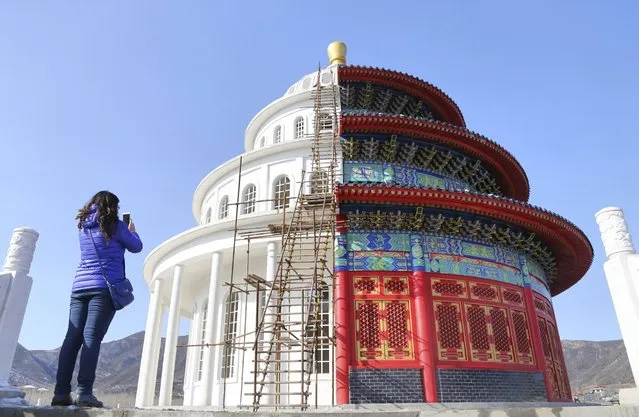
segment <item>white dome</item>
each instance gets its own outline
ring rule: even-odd
[[[313,105],[312,92],[317,86],[318,73],[314,72],[306,75],[289,87],[286,93],[260,110],[247,125],[244,141],[245,145],[245,151],[248,152],[262,147],[261,140],[266,131],[270,132],[274,126],[270,126],[278,123],[277,119],[287,115],[292,115],[291,111],[305,113],[312,112]],[[336,69],[337,65],[331,65],[322,69],[319,75],[320,82],[323,87],[331,84],[331,82],[337,84],[337,73]],[[271,133],[266,133],[264,144],[270,145],[268,138]]]
[[[315,71],[306,75],[296,82],[289,87],[284,95],[284,97],[308,91],[312,89],[317,87],[317,71]],[[331,81],[331,68],[334,66],[330,66],[321,70],[320,80],[321,85],[329,85]]]

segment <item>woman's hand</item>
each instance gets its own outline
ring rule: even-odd
[[[133,221],[131,220],[130,219],[128,226],[128,230],[133,233],[134,232],[136,232],[136,229]]]

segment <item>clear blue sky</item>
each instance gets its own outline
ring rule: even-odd
[[[531,182],[531,202],[556,212],[576,223],[591,238],[597,256],[586,278],[555,300],[562,338],[601,340],[621,337],[602,269],[603,251],[593,214],[606,205],[624,206],[635,239],[639,245],[639,208],[635,176],[639,152],[637,118],[639,90],[639,9],[636,2],[572,1],[489,2],[433,1],[395,2],[359,1],[277,2],[157,1],[148,0],[95,2],[77,1],[5,1],[0,4],[0,255],[3,259],[13,227],[30,226],[41,232],[32,269],[34,281],[20,340],[27,348],[53,348],[61,344],[66,327],[70,287],[79,255],[74,218],[76,211],[94,192],[106,188],[120,195],[122,210],[131,210],[146,247],[141,255],[127,257],[128,274],[136,289],[137,302],[118,314],[105,340],[117,339],[144,328],[149,295],[141,277],[144,256],[168,237],[196,225],[191,213],[191,197],[200,179],[222,162],[241,152],[245,125],[260,108],[283,94],[289,85],[326,62],[325,48],[335,38],[347,42],[349,63],[391,68],[423,78],[442,88],[460,105],[470,129],[491,137],[515,155],[527,171]]]

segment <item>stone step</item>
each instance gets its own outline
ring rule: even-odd
[[[433,404],[357,404],[341,406],[321,406],[316,409],[313,405],[313,401],[309,398],[309,407],[307,411],[301,411],[287,405],[279,406],[287,410],[279,412],[273,410],[273,406],[264,405],[264,409],[257,411],[271,417],[281,413],[283,417],[300,417],[310,414],[319,417],[479,417],[639,417],[639,406],[606,406],[569,403],[455,403]],[[181,410],[179,406],[155,407],[140,409],[94,409],[71,407],[0,407],[0,417],[208,417],[254,417],[256,413],[245,410],[252,405],[247,404],[241,407],[227,407],[226,411],[219,407],[191,407]]]

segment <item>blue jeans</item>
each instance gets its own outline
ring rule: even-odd
[[[77,394],[92,394],[93,387],[101,343],[115,314],[108,289],[98,289],[72,293],[70,304],[69,326],[60,352],[54,394],[66,395],[71,393],[71,383],[77,357],[81,346]]]

